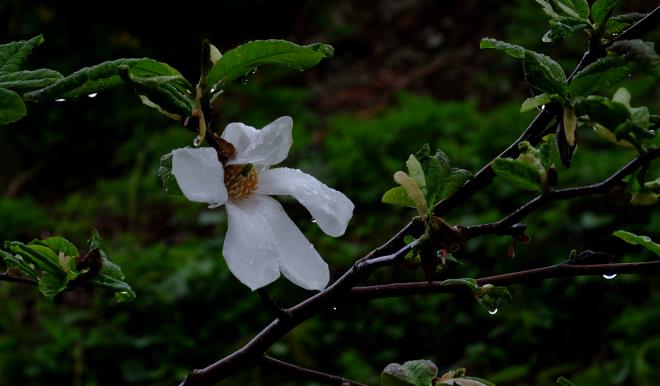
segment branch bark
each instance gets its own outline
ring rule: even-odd
[[[314,370],[305,368],[286,362],[265,355],[262,360],[262,365],[266,367],[270,367],[276,370],[283,371],[296,378],[320,382],[327,384],[354,386],[368,386],[365,384],[342,377]]]
[[[476,279],[479,286],[487,284],[502,286],[526,283],[555,278],[582,276],[623,274],[656,274],[660,272],[660,260],[647,262],[581,265],[565,263],[527,270],[492,276]],[[463,286],[445,284],[441,281],[431,282],[419,282],[397,283],[381,285],[358,287],[353,288],[350,292],[350,300],[369,300],[392,297],[396,297],[425,294],[431,294],[452,293],[464,290]]]

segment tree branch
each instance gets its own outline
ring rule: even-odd
[[[518,284],[556,278],[580,276],[623,274],[657,274],[660,270],[660,260],[648,262],[580,265],[565,263],[527,270],[476,279],[479,286],[487,284],[502,286]],[[350,292],[350,300],[370,300],[382,298],[427,294],[453,293],[464,290],[462,286],[444,284],[443,280],[430,283],[426,282],[419,282],[397,283],[381,285],[358,287],[353,288]]]
[[[296,378],[320,382],[331,385],[368,386],[365,384],[361,383],[342,377],[325,373],[315,370],[305,368],[289,363],[264,355],[261,364],[266,367],[270,367],[287,373]]]
[[[36,281],[32,279],[24,277],[11,275],[4,273],[0,273],[0,281],[4,281],[11,282],[26,284],[37,285]]]
[[[640,167],[652,160],[660,157],[660,149],[653,149],[647,153],[637,157],[606,179],[598,183],[585,186],[553,190],[545,192],[523,205],[497,222],[465,227],[461,228],[461,235],[465,240],[486,234],[499,234],[503,232],[512,225],[518,222],[523,218],[543,205],[550,202],[561,200],[593,195],[604,194],[608,193],[609,189],[621,182],[622,178],[634,172]]]

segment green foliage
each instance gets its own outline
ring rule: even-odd
[[[131,66],[125,65],[120,66],[120,74],[125,82],[131,85],[146,106],[154,108],[163,114],[176,120],[192,115],[195,104],[193,97],[193,87],[178,71],[167,64],[148,59],[144,59]]]
[[[438,371],[437,366],[432,362],[428,360],[416,360],[406,362],[402,364],[394,363],[387,365],[381,374],[381,386],[430,386]]]
[[[567,379],[563,377],[559,377],[556,382],[560,385],[563,386],[577,386],[575,385]]]
[[[209,72],[207,80],[208,84],[207,88],[211,94],[221,90],[228,84],[242,76],[245,76],[263,65],[274,65],[288,69],[302,71],[314,66],[322,60],[333,56],[333,48],[329,45],[317,43],[305,46],[301,46],[284,40],[257,40],[246,43],[228,51],[217,60]]]
[[[172,173],[172,153],[169,153],[162,156],[160,160],[160,166],[158,169],[157,174],[160,179],[165,190],[169,195],[179,196],[183,195],[175,178]]]
[[[113,291],[118,301],[129,301],[134,299],[135,295],[129,285],[123,281],[125,277],[117,265],[109,261],[100,247],[100,236],[95,229],[89,241],[90,249],[85,257],[80,256],[78,249],[69,241],[61,237],[52,237],[42,240],[35,240],[27,244],[16,241],[5,242],[5,248],[8,252],[0,251],[5,264],[15,269],[21,274],[38,282],[39,291],[47,298],[52,300],[55,296],[73,286],[81,286],[90,285]]]
[[[592,4],[591,9],[591,14],[596,28],[606,22],[611,15],[614,9],[621,1],[619,0],[597,0]]]
[[[649,250],[658,256],[660,256],[660,244],[653,242],[650,237],[641,235],[637,235],[627,231],[622,230],[618,230],[612,234],[630,244],[635,245],[640,245],[645,248]]]
[[[61,78],[61,74],[53,70],[43,69],[31,71],[21,70],[25,61],[35,47],[44,42],[43,36],[39,35],[29,40],[13,42],[0,45],[0,125],[4,125],[18,120],[25,116],[27,111],[20,94],[33,89],[43,87]]]
[[[423,203],[426,208],[431,209],[438,201],[448,198],[454,193],[468,180],[472,178],[472,174],[465,170],[451,167],[449,159],[440,149],[432,156],[429,145],[425,144],[415,155],[410,155],[406,163],[409,177],[412,183],[390,189],[383,195],[381,202],[395,205],[419,208],[418,201]],[[397,171],[399,178],[395,172],[395,179],[398,183],[405,173]],[[415,197],[422,195],[423,199]],[[425,214],[425,210],[419,214]]]
[[[617,84],[630,76],[635,67],[635,63],[631,62],[626,58],[621,56],[610,56],[601,58],[584,68],[574,76],[569,86],[569,91],[573,97],[585,96]]]
[[[492,167],[497,176],[501,178],[508,183],[522,189],[535,191],[547,189],[547,173],[549,168],[554,166],[558,157],[555,137],[548,136],[544,141],[539,151],[526,141],[521,142],[519,145],[520,154],[516,159],[508,158],[498,158],[493,162]]]
[[[4,125],[19,120],[25,116],[27,112],[27,109],[20,96],[20,95],[13,91],[6,89],[0,88],[0,125]]]

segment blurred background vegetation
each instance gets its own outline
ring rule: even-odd
[[[190,79],[197,79],[200,43],[205,37],[224,51],[250,39],[285,38],[299,43],[324,42],[334,45],[336,57],[305,73],[285,74],[267,67],[225,92],[217,119],[219,131],[227,123],[240,120],[257,128],[284,114],[294,117],[294,146],[285,165],[298,167],[347,194],[356,204],[355,215],[345,236],[332,240],[313,225],[304,207],[285,199],[286,209],[328,262],[335,278],[367,251],[386,240],[415,213],[380,203],[381,194],[393,185],[392,173],[403,168],[406,157],[427,142],[447,153],[455,165],[475,172],[518,136],[535,114],[519,114],[520,103],[530,94],[523,83],[520,63],[495,52],[479,52],[479,38],[487,36],[510,41],[559,57],[569,72],[587,47],[583,36],[551,47],[540,42],[548,19],[532,0],[443,2],[427,0],[339,1],[259,1],[187,2],[176,5],[118,1],[102,3],[3,0],[0,4],[0,42],[45,35],[46,41],[31,58],[32,68],[49,67],[67,74],[81,67],[120,57],[150,57],[173,65]],[[134,303],[118,305],[109,294],[70,292],[54,303],[45,302],[35,288],[0,282],[0,385],[175,385],[194,367],[204,366],[241,346],[272,318],[257,297],[229,274],[220,252],[226,225],[224,212],[165,195],[156,174],[160,155],[192,143],[193,135],[140,103],[128,89],[118,89],[74,102],[30,104],[28,118],[0,129],[0,240],[22,240],[62,235],[82,246],[93,226],[102,233],[109,257],[121,265],[138,297]],[[580,385],[660,385],[660,278],[628,276],[607,280],[598,277],[560,279],[510,288],[516,300],[491,316],[468,296],[427,296],[380,300],[365,304],[342,304],[298,327],[272,348],[271,355],[300,364],[375,384],[385,364],[421,358],[432,359],[442,370],[460,366],[499,385],[551,385],[560,374]],[[660,213],[653,207],[618,207],[596,197],[549,205],[526,219],[532,243],[518,247],[516,258],[506,258],[507,239],[490,236],[471,241],[456,256],[466,264],[449,266],[439,277],[488,275],[561,262],[573,248],[612,251],[623,261],[641,261],[652,256],[609,235],[621,228],[660,239]],[[603,178],[632,157],[630,151],[614,149],[585,131],[570,171],[561,172],[560,185],[588,184]],[[494,221],[532,196],[497,181],[447,218],[450,223],[466,225]],[[660,89],[652,78],[634,77],[627,84],[635,105],[647,104],[657,114]],[[300,384],[281,375],[252,369],[223,382],[228,385]],[[272,286],[272,297],[289,306],[310,294],[281,279]],[[372,277],[371,283],[423,279],[422,273],[385,269]],[[642,1],[627,1],[623,9],[647,12],[654,6]],[[657,31],[646,40],[658,41]]]

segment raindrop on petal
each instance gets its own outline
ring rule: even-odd
[[[90,93],[92,94],[88,94],[89,99],[90,98],[93,98],[97,96],[99,94],[97,93]]]
[[[61,99],[57,99],[54,101],[59,102],[63,102],[66,100],[63,98],[59,98]]]
[[[608,280],[609,280],[613,279],[617,277],[617,274],[612,274],[610,275],[604,274],[603,277],[604,278]]]
[[[495,315],[498,311],[498,309],[496,308],[492,310],[487,311],[490,313],[488,314]]]

